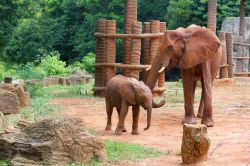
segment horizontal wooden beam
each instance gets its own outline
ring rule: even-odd
[[[96,63],[98,64],[93,64],[93,67],[111,67],[115,68],[128,69],[133,69],[140,70],[140,69],[144,70],[152,66],[150,65],[137,65],[129,64],[113,63]]]
[[[231,65],[225,64],[224,65],[220,65],[220,67],[229,67]]]
[[[250,44],[240,43],[233,43],[233,45],[239,45],[246,46],[250,46]]]
[[[235,73],[233,74],[235,75],[250,75],[250,72],[237,72]]]
[[[105,34],[97,32],[94,35],[97,37],[103,38],[107,38],[122,39],[129,38],[136,39],[151,38],[158,38],[162,37],[164,33],[158,33],[150,34],[152,33],[136,34]]]
[[[234,59],[250,59],[250,57],[234,57]]]

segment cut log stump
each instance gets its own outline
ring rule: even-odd
[[[0,112],[5,113],[3,114],[19,113],[20,111],[20,103],[18,97],[14,94],[10,92],[0,89]]]
[[[89,162],[94,159],[98,159],[101,161],[105,161],[105,150],[103,141],[99,138],[92,136],[89,134],[85,124],[79,119],[60,118],[55,120],[42,120],[34,123],[28,124],[28,126],[21,129],[8,134],[2,134],[0,137],[0,160],[6,160],[10,161],[11,165],[18,166],[24,165],[25,166],[31,165],[34,166],[47,165],[51,165],[62,166],[68,163],[85,163]]]
[[[210,145],[210,140],[207,136],[207,127],[204,125],[184,124],[183,127],[183,135],[181,151],[182,160],[183,164],[187,164],[198,163],[207,160],[207,155]]]

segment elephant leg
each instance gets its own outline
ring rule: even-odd
[[[121,108],[117,107],[116,110],[117,108],[118,118],[120,118],[120,114]],[[124,127],[122,131],[125,132],[127,131],[126,126],[125,128],[125,124]]]
[[[140,110],[140,106],[138,105],[134,105],[132,108],[133,117],[132,132],[133,135],[139,135],[138,124]]]
[[[202,93],[201,96],[199,107],[197,116],[198,118],[202,118],[204,107],[204,98]]]
[[[201,79],[202,87],[202,94],[204,101],[204,108],[203,112],[202,119],[201,123],[204,124],[208,127],[212,127],[214,124],[212,116],[212,81],[210,69],[210,63],[208,62],[206,62],[202,64],[202,75]]]
[[[119,116],[119,119],[115,133],[117,135],[121,135],[123,130],[125,127],[124,128],[124,123],[128,110],[128,105],[126,101],[127,100],[122,100],[122,104]]]
[[[111,130],[112,125],[111,118],[112,118],[113,108],[108,100],[106,98],[106,106],[107,120],[107,124],[105,130]]]
[[[194,98],[196,83],[197,82],[192,79],[192,71],[188,69],[186,70],[182,70],[182,79],[183,83],[184,99],[185,114],[184,119],[182,122],[182,123],[195,124],[196,124],[196,120],[194,114]]]

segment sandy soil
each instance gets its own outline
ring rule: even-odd
[[[127,161],[119,163],[115,163],[114,165],[138,166],[145,165],[162,166],[171,165],[181,165],[181,160],[180,151],[182,139],[182,127],[181,123],[184,113],[183,106],[183,102],[172,103],[168,103],[162,108],[153,111],[152,124],[150,129],[144,132],[143,129],[146,125],[146,111],[141,110],[140,117],[140,135],[136,136],[130,134],[131,130],[132,119],[131,110],[126,119],[126,128],[129,130],[121,136],[114,135],[114,131],[104,131],[106,120],[105,103],[103,98],[91,98],[81,99],[71,98],[69,99],[57,99],[53,101],[53,103],[64,106],[65,110],[64,115],[81,118],[87,123],[87,125],[91,128],[96,131],[101,138],[140,144],[146,146],[153,147],[165,153],[163,156],[155,158],[144,159],[136,161]],[[207,161],[198,165],[225,166],[250,166],[250,80],[248,77],[243,79],[237,79],[237,85],[233,86],[223,86],[214,87],[213,90],[214,115],[215,127],[208,128],[208,134],[211,140],[211,144],[208,161]],[[115,129],[117,122],[117,114],[114,110],[113,117],[113,130]],[[196,94],[200,95],[200,88],[197,88]],[[195,102],[195,109],[198,110],[198,102]],[[199,124],[201,119],[196,119]]]

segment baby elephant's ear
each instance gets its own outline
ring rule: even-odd
[[[129,80],[120,85],[119,90],[119,92],[123,99],[124,99],[129,103],[133,105],[137,104],[136,103],[135,96],[135,90],[133,86],[133,81]]]

